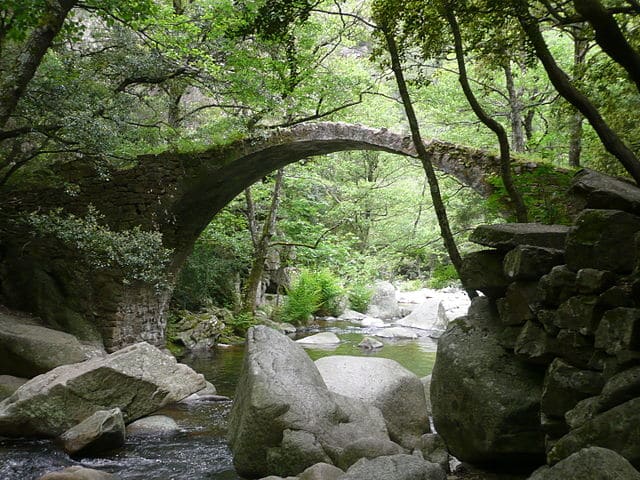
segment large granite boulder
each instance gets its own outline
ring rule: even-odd
[[[30,378],[62,365],[80,362],[104,353],[102,349],[96,346],[90,346],[83,344],[73,335],[39,325],[32,319],[0,312],[0,374],[4,374]]]
[[[369,305],[366,314],[373,317],[387,320],[397,318],[400,316],[400,309],[396,294],[397,293],[395,288],[390,282],[384,281],[377,281],[374,286],[374,292],[369,302]]]
[[[350,467],[346,473],[340,480],[442,480],[446,480],[446,475],[440,466],[413,455],[399,454],[400,455],[384,456],[373,459],[367,459],[363,458]]]
[[[176,402],[205,387],[204,377],[185,365],[177,363],[175,358],[144,342],[126,347],[107,356],[94,358],[84,362],[58,367],[27,382],[10,397],[0,403],[0,435],[21,436],[57,436],[96,412],[119,407],[126,423],[149,414],[169,403]]]
[[[77,457],[91,456],[120,447],[125,444],[125,427],[122,413],[118,407],[113,409],[97,411],[82,422],[63,433],[59,438],[65,451],[72,456]]]
[[[527,480],[640,480],[640,473],[622,456],[611,450],[598,447],[591,447],[580,450],[552,467],[543,467],[535,471]]]
[[[356,398],[379,408],[384,417],[391,440],[411,450],[423,434],[429,432],[428,410],[425,395],[425,390],[420,378],[393,360],[384,358],[345,356],[329,356],[318,359],[315,363],[329,390],[351,398]]]
[[[301,346],[282,334],[263,326],[250,328],[247,334],[244,363],[229,421],[229,444],[234,456],[234,464],[239,474],[250,479],[273,474],[282,476],[296,475],[312,465],[322,462],[337,465],[347,445],[361,438],[372,437],[389,440],[384,420],[378,409],[363,402],[330,392],[316,367]]]
[[[468,316],[455,320],[440,339],[431,384],[431,398],[435,427],[454,456],[465,462],[510,468],[521,466],[526,463],[541,464],[544,458],[544,442],[539,420],[542,375],[537,369],[520,361],[511,353],[499,345],[497,338],[501,328],[497,313],[490,300],[485,297],[480,297],[473,300]]]
[[[442,303],[439,298],[428,298],[414,309],[410,314],[402,318],[396,322],[398,325],[430,331],[445,331],[448,321]]]

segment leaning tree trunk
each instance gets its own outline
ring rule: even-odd
[[[539,28],[538,20],[529,13],[528,3],[523,0],[518,0],[518,20],[525,34],[533,46],[537,57],[541,62],[550,80],[558,92],[584,115],[596,132],[607,151],[616,157],[635,181],[640,185],[640,162],[636,156],[624,143],[617,134],[613,131],[602,117],[597,109],[589,99],[572,84],[568,76],[557,64],[546,43]]]
[[[569,118],[569,150],[568,154],[569,160],[569,165],[576,168],[580,167],[581,162],[583,127],[584,116],[576,109]],[[573,64],[573,75],[574,81],[582,77],[583,73],[583,69],[588,49],[588,42],[581,38],[584,28],[576,27],[572,31],[574,47]]]
[[[391,65],[409,124],[412,138],[416,151],[425,171],[429,184],[432,200],[443,240],[450,259],[470,297],[478,296],[475,290],[466,288],[466,280],[463,275],[462,268],[462,260],[453,236],[450,226],[445,206],[440,192],[438,179],[428,153],[422,140],[419,125],[409,93],[401,64],[396,42],[393,34],[387,31],[383,31],[384,36],[391,61]]]
[[[519,222],[528,222],[528,217],[527,210],[522,197],[514,185],[511,170],[511,159],[509,142],[507,134],[502,125],[487,114],[478,101],[471,88],[468,78],[464,57],[462,40],[458,22],[453,11],[446,8],[443,12],[451,29],[454,39],[454,46],[459,72],[459,80],[466,98],[476,115],[481,121],[485,125],[494,132],[498,138],[500,149],[500,155],[501,177],[505,187],[514,206],[516,217]]]

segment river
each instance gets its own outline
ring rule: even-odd
[[[180,427],[180,433],[167,437],[130,437],[123,448],[101,458],[84,459],[78,462],[71,459],[50,440],[21,440],[0,438],[0,480],[36,480],[44,473],[73,465],[79,465],[118,474],[122,480],[223,480],[240,479],[233,469],[231,453],[225,441],[228,417],[232,401],[209,403],[182,403],[165,408],[160,412],[173,418]],[[373,352],[362,351],[357,345],[365,334],[375,333],[376,328],[365,328],[344,322],[332,322],[321,325],[320,331],[331,331],[337,334],[342,342],[339,346],[330,348],[305,348],[313,360],[328,355],[368,355],[394,359],[419,376],[425,376],[431,372],[435,358],[436,342],[418,330],[414,330],[421,337],[411,340],[383,340],[386,346]],[[219,395],[233,396],[242,365],[244,351],[243,347],[228,347],[201,354],[185,356],[181,360],[202,374],[217,387]]]

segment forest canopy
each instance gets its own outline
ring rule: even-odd
[[[640,129],[634,113],[639,111],[640,63],[638,29],[640,5],[632,0],[515,1],[473,0],[402,1],[394,0],[174,0],[84,1],[62,0],[5,1],[0,8],[0,190],[63,183],[71,193],[78,185],[61,174],[72,159],[90,162],[99,174],[136,165],[141,155],[168,151],[190,152],[302,123],[323,120],[361,123],[405,133],[490,150],[504,158],[501,176],[493,179],[499,198],[480,199],[450,177],[440,174],[430,177],[426,162],[373,152],[342,153],[302,162],[268,176],[233,201],[204,231],[184,269],[173,299],[178,306],[199,309],[209,302],[235,307],[256,302],[265,267],[328,268],[344,282],[359,285],[377,277],[443,281],[456,275],[450,266],[453,249],[467,250],[466,235],[473,225],[509,217],[548,222],[568,221],[552,191],[542,191],[540,185],[565,185],[572,169],[585,166],[640,181]],[[513,175],[511,160],[547,164],[536,176]],[[447,243],[443,222],[447,222],[452,244]]]

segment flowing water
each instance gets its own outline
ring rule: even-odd
[[[73,461],[50,440],[21,440],[0,438],[0,480],[34,480],[47,472],[74,465],[79,465],[118,474],[122,480],[234,480],[240,478],[233,469],[231,453],[225,441],[228,415],[231,408],[231,401],[206,403],[183,403],[166,408],[159,412],[173,418],[181,428],[178,434],[166,437],[143,437],[129,438],[125,446],[104,457]],[[375,333],[376,328],[365,328],[342,322],[332,322],[321,325],[319,331],[334,331],[343,341],[338,347],[306,348],[312,360],[329,355],[368,355],[394,359],[419,376],[430,374],[435,358],[436,342],[417,329],[420,338],[411,340],[383,340],[386,346],[373,352],[362,351],[357,345],[365,335]],[[241,370],[244,347],[229,347],[202,354],[188,356],[180,360],[194,368],[215,385],[219,394],[232,397]]]

